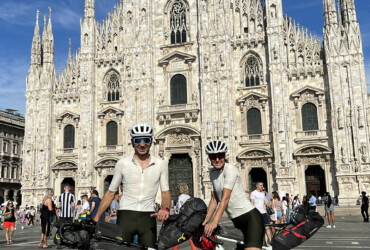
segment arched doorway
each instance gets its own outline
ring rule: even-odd
[[[248,191],[254,191],[256,188],[256,184],[259,182],[263,182],[264,186],[266,191],[268,191],[267,179],[267,175],[263,168],[252,168],[248,175]]]
[[[104,195],[105,194],[109,187],[112,181],[113,177],[113,175],[108,175],[104,180],[104,194],[101,195]]]
[[[323,169],[318,165],[312,165],[314,166],[309,166],[305,172],[306,186],[307,194],[311,193],[317,197],[319,196],[323,196],[323,195],[326,191],[326,187],[325,174]]]
[[[70,193],[74,194],[75,196],[75,182],[73,178],[64,178],[61,184],[61,189],[63,194],[64,192],[64,186],[65,184],[69,184],[71,186]]]
[[[186,183],[189,188],[189,196],[193,196],[194,193],[193,188],[193,166],[191,158],[188,154],[173,154],[169,162],[169,183],[171,195],[171,199],[176,203],[179,195],[178,190],[178,185],[181,183]]]

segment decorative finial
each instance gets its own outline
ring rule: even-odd
[[[37,10],[36,17],[36,23],[38,26],[39,18],[39,12],[40,14],[39,10]]]
[[[46,27],[46,15],[44,15],[44,27]]]
[[[48,7],[49,13],[49,18],[51,18],[52,11],[51,7]]]

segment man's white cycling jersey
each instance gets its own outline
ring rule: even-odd
[[[120,210],[128,210],[146,212],[154,211],[155,203],[155,199],[159,186],[160,186],[162,192],[169,190],[168,177],[168,168],[162,159],[151,156],[151,161],[148,167],[143,171],[139,163],[131,156],[122,159],[118,161],[115,167],[114,174],[109,190],[113,192],[117,192],[122,181],[123,187],[123,199],[121,199],[119,207]]]
[[[214,191],[219,201],[223,200],[222,199],[223,191],[224,188],[232,190],[231,195],[226,211],[230,219],[232,219],[244,214],[250,211],[254,208],[253,204],[249,201],[247,197],[240,177],[239,170],[233,164],[225,163],[223,170],[218,171],[214,168],[211,169],[210,174],[210,179],[212,183],[212,191]]]

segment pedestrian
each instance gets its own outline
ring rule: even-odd
[[[292,208],[294,212],[295,208],[299,206],[300,204],[298,197],[299,196],[295,196],[292,203]]]
[[[76,205],[75,210],[74,220],[78,220],[79,217],[83,210],[82,209],[82,204],[81,200],[78,200]]]
[[[3,206],[1,206],[0,209],[0,230],[2,230],[2,216],[3,210]]]
[[[90,209],[91,218],[94,218],[98,210],[101,200],[99,197],[99,194],[97,190],[93,190],[91,193],[91,199],[92,197]],[[103,222],[105,221],[105,217],[106,216],[102,215],[99,220],[98,222]]]
[[[292,202],[289,194],[286,194],[285,198],[286,198],[287,205],[287,209],[285,214],[286,216],[286,223],[290,223],[290,207],[292,206]]]
[[[41,213],[40,217],[41,221],[41,230],[42,232],[40,241],[39,248],[49,248],[49,247],[47,243],[47,239],[50,234],[50,217],[53,210],[52,203],[52,198],[54,194],[54,190],[52,189],[47,189],[46,192],[44,199],[43,197]]]
[[[29,225],[30,217],[30,213],[31,209],[30,208],[27,204],[26,207],[26,225],[28,226]]]
[[[321,205],[322,203],[322,199],[320,195],[318,198],[318,204]]]
[[[110,222],[113,224],[117,224],[117,216],[119,205],[118,200],[119,202],[119,194],[120,193],[116,192],[114,199],[111,204],[110,207]]]
[[[369,206],[369,199],[366,195],[366,193],[367,192],[363,191],[360,193],[362,194],[361,209],[361,213],[364,219],[364,222],[369,222],[369,216],[368,212]]]
[[[324,200],[325,210],[327,214],[328,218],[328,224],[327,228],[336,228],[335,224],[334,215],[334,199],[331,197],[329,192],[327,192],[325,197]]]
[[[29,211],[29,218],[28,227],[32,226],[31,225],[31,222],[33,227],[35,225],[34,218],[35,220],[36,211],[34,206],[31,206],[31,209]]]
[[[311,193],[310,192],[309,200],[310,210],[316,211],[316,200],[317,200],[315,196]]]
[[[189,194],[189,190],[188,185],[184,183],[180,183],[178,186],[178,192],[180,195],[178,198],[178,202],[176,203],[175,214],[179,214],[181,208],[190,197]],[[191,245],[191,249],[194,250],[196,250],[197,249],[190,237],[189,241]],[[177,250],[179,249],[179,245],[177,245],[173,247],[173,250]]]
[[[280,224],[284,219],[285,221],[285,214],[282,202],[280,199],[280,197],[277,191],[274,191],[272,194],[273,199],[272,202],[272,207],[275,211],[276,215],[276,219],[275,223],[278,224]]]
[[[326,206],[324,206],[324,212],[325,216],[323,217],[327,217],[327,213]],[[326,193],[324,193],[323,198],[322,198],[324,202],[325,200],[327,197],[326,198]]]
[[[70,193],[71,186],[68,183],[64,185],[64,193],[62,193],[59,197],[58,204],[58,208],[60,208],[59,215],[60,222],[63,224],[67,222],[73,223],[73,213],[72,209],[75,205],[75,199],[74,195]]]
[[[13,201],[8,201],[8,202],[4,210],[3,211],[2,216],[4,217],[4,221],[3,226],[6,230],[6,237],[7,245],[9,245],[13,244],[12,238],[13,238],[15,223],[17,220],[16,210],[15,210],[14,206]]]
[[[16,208],[17,219],[16,221],[14,230],[16,230],[16,228],[17,224],[21,226],[21,229],[24,229],[24,227],[21,222],[23,217],[23,214],[21,210],[20,209],[19,204]]]
[[[286,200],[286,199],[285,195],[282,199],[283,210],[285,215],[287,214],[288,204]],[[285,218],[282,219],[282,223],[286,223],[286,215]]]

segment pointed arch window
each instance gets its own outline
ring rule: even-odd
[[[170,22],[171,40],[171,44],[175,44],[184,43],[187,41],[187,36],[186,15],[186,5],[183,1],[179,0],[176,0],[172,6],[172,8],[170,12]]]
[[[117,73],[113,72],[109,74],[107,80],[107,99],[109,102],[118,101],[120,100],[120,91],[119,76]]]
[[[116,122],[114,121],[109,121],[106,127],[106,142],[107,146],[117,145],[118,133],[118,126]]]
[[[257,135],[262,134],[261,111],[260,113],[260,110],[256,108],[252,108],[248,110],[247,115],[247,127],[248,135]]]
[[[64,147],[65,149],[69,149],[74,148],[75,140],[75,129],[73,125],[66,125],[64,129]]]
[[[248,87],[258,86],[261,85],[262,79],[262,65],[260,60],[254,55],[249,55],[247,59],[246,58],[245,69],[245,86]]]
[[[301,111],[302,119],[302,123],[303,131],[318,130],[318,123],[317,108],[314,104],[310,103],[307,103],[303,105]]]
[[[187,102],[187,81],[184,75],[180,74],[176,74],[178,75],[173,76],[171,80],[170,85],[171,105],[184,104],[188,103]]]

